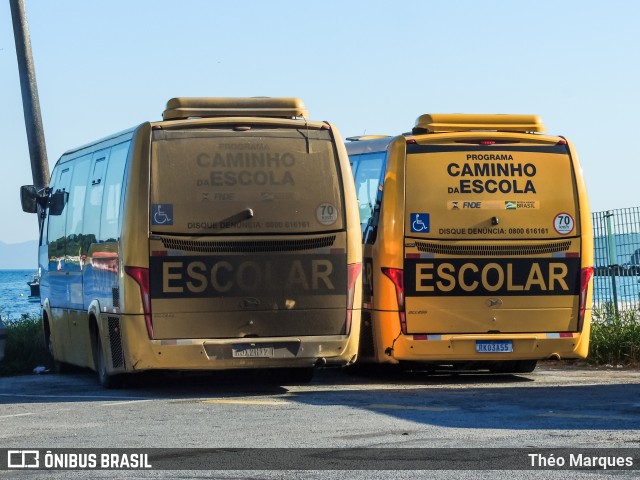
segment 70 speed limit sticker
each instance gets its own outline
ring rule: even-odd
[[[558,233],[562,235],[566,235],[572,232],[574,228],[574,219],[570,214],[566,213],[560,213],[555,216],[554,221],[554,228]]]
[[[316,214],[316,218],[320,224],[328,226],[334,224],[337,220],[338,216],[338,212],[335,206],[329,203],[322,203],[317,207]]]

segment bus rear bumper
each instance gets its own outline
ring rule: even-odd
[[[424,361],[428,362],[449,361],[474,361],[487,360],[491,361],[514,360],[573,359],[586,357],[588,346],[582,343],[583,336],[578,333],[532,333],[532,334],[450,335],[400,335],[388,353],[395,361]],[[478,345],[488,343],[489,348],[502,349],[506,351],[493,351],[483,352],[478,350]]]
[[[393,364],[413,361],[445,364],[449,362],[523,360],[567,359],[586,358],[588,353],[590,330],[590,317],[586,317],[583,332],[543,332],[521,333],[463,334],[402,334],[397,312],[370,311],[366,316],[368,320],[364,324],[364,331],[370,330],[368,342],[374,344],[373,354],[360,357],[366,362]],[[477,347],[478,342],[509,342],[512,351],[479,353]],[[361,348],[366,343],[361,340]]]
[[[149,340],[143,319],[122,316],[121,321],[124,344],[125,368],[119,371],[129,372],[159,369],[176,370],[209,370],[271,368],[301,368],[327,364],[336,366],[347,365],[355,361],[357,346],[351,337],[344,335],[252,338],[212,339],[171,339]]]
[[[347,336],[323,336],[321,337],[278,337],[245,339],[241,338],[231,339],[155,340],[150,343],[155,358],[162,358],[162,364],[175,365],[184,364],[185,368],[194,369],[274,368],[283,367],[306,367],[330,363],[349,363],[345,350],[347,343]]]

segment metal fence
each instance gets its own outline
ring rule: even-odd
[[[601,306],[607,303],[612,304],[616,311],[639,308],[640,302],[640,206],[631,208],[619,209],[592,213],[594,236],[595,260],[594,295],[594,306]]]

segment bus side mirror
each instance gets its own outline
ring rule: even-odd
[[[364,232],[363,237],[363,244],[374,244],[377,237],[377,227],[373,225],[367,225]]]
[[[25,185],[20,187],[20,195],[22,208],[24,212],[29,213],[37,213],[38,194],[35,186],[31,185]]]
[[[51,195],[49,202],[49,215],[57,216],[61,215],[64,210],[68,197],[69,193],[63,190],[59,190]]]
[[[377,229],[379,221],[380,213],[380,202],[376,202],[374,207],[372,216],[369,219],[365,228],[363,235],[363,244],[375,244],[377,237]]]

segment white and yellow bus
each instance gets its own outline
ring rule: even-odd
[[[362,251],[353,180],[344,144],[336,128],[329,123],[310,121],[300,99],[252,98],[174,98],[169,101],[161,122],[149,122],[63,154],[53,170],[50,187],[42,196],[30,185],[21,190],[24,211],[35,212],[39,203],[45,210],[39,253],[42,313],[46,341],[57,365],[72,364],[96,369],[101,383],[108,388],[122,378],[120,374],[154,369],[199,370],[256,368],[277,369],[291,380],[310,381],[314,366],[323,364],[346,365],[356,360],[360,323]]]
[[[541,119],[532,115],[433,114],[420,116],[412,133],[390,137],[358,137],[347,144],[356,184],[364,242],[363,307],[359,361],[392,364],[418,362],[422,365],[488,368],[495,372],[530,372],[540,359],[585,358],[588,352],[592,295],[593,243],[590,211],[582,171],[572,144],[563,137],[545,135]]]

